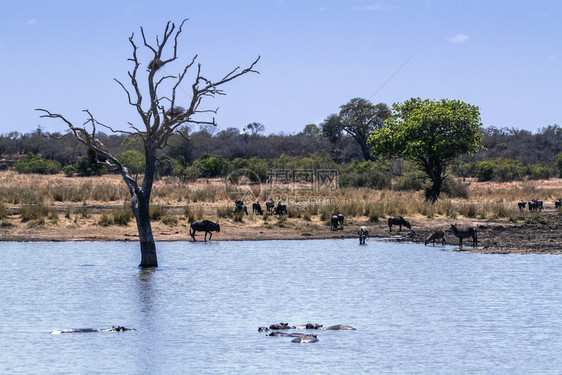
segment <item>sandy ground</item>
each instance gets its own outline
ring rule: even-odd
[[[458,240],[450,231],[450,224],[457,223],[462,227],[472,226],[478,230],[478,248],[472,248],[470,239],[465,239],[462,251],[485,253],[529,253],[562,254],[562,217],[553,209],[543,211],[543,223],[522,222],[514,223],[503,221],[473,221],[438,218],[429,219],[422,216],[410,220],[415,234],[404,228],[401,233],[396,226],[390,234],[386,220],[374,223],[361,218],[346,219],[342,230],[332,231],[329,226],[314,216],[311,221],[294,218],[280,220],[276,217],[269,217],[266,222],[261,216],[246,215],[241,223],[228,219],[220,221],[221,232],[213,234],[212,241],[266,240],[352,238],[357,237],[357,230],[362,225],[368,226],[370,237],[393,241],[423,243],[426,236],[435,230],[440,229],[444,230],[447,244],[458,245]],[[138,241],[138,235],[134,219],[126,226],[113,225],[104,227],[97,224],[99,216],[95,214],[96,210],[103,211],[104,207],[91,207],[91,218],[83,218],[75,213],[68,218],[61,214],[57,221],[47,220],[45,224],[22,223],[17,215],[8,215],[0,229],[0,241]],[[154,221],[152,227],[156,241],[192,241],[189,235],[189,225],[186,219],[181,217],[176,225],[166,225],[159,221]],[[198,232],[196,240],[203,240],[204,235]]]

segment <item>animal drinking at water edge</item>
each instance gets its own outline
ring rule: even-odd
[[[451,230],[454,235],[459,238],[459,247],[462,247],[462,243],[464,238],[468,238],[471,237],[473,241],[474,248],[477,244],[477,233],[476,229],[471,227],[467,229],[458,229],[456,224],[451,224]]]
[[[361,226],[358,231],[359,238],[360,244],[365,244],[365,242],[367,238],[369,233],[366,226]]]
[[[402,227],[403,226],[404,226],[410,230],[413,234],[415,234],[415,230],[411,229],[411,224],[401,216],[397,216],[395,217],[390,217],[388,220],[389,231],[392,232],[392,225],[399,225],[399,231],[401,231]]]
[[[428,243],[433,242],[433,246],[435,246],[435,241],[441,239],[443,245],[447,244],[446,243],[444,238],[444,234],[445,234],[443,230],[438,230],[434,232],[427,236],[424,242],[424,245],[427,245]]]
[[[207,234],[209,234],[209,240],[211,240],[213,230],[220,233],[220,227],[219,222],[215,223],[208,220],[204,220],[202,221],[197,221],[192,223],[190,227],[190,234],[194,242],[195,240],[195,235],[197,231],[205,231],[205,243],[207,240]]]

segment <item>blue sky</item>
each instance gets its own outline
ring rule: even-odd
[[[123,91],[113,79],[127,80],[131,50],[128,38],[143,26],[149,39],[162,34],[167,21],[179,23],[187,17],[179,47],[180,63],[187,63],[196,53],[206,76],[217,79],[237,66],[247,66],[260,54],[259,74],[245,76],[225,87],[227,95],[205,101],[204,108],[220,108],[216,118],[220,128],[243,127],[252,121],[264,124],[267,133],[297,133],[310,123],[318,124],[352,98],[359,97],[390,104],[416,97],[432,99],[458,99],[480,107],[483,126],[509,127],[534,131],[551,124],[562,124],[562,1],[451,1],[271,0],[237,1],[215,0],[200,1],[34,0],[5,1],[0,16],[0,133],[33,131],[39,125],[48,131],[62,131],[66,127],[56,120],[40,119],[34,108],[42,107],[63,114],[79,125],[85,120],[82,110],[89,109],[99,121],[126,130],[128,122],[139,123],[138,116],[128,104]],[[168,69],[170,74],[180,72],[180,64]],[[148,53],[139,54],[148,63]]]

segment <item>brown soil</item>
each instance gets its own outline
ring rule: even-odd
[[[465,239],[462,250],[481,253],[529,253],[562,254],[562,218],[554,208],[546,209],[541,215],[535,216],[529,215],[527,222],[512,223],[505,221],[480,221],[456,220],[445,218],[435,218],[431,219],[421,216],[410,219],[415,235],[404,228],[401,233],[396,226],[390,234],[385,220],[375,223],[369,222],[362,218],[352,218],[346,221],[343,230],[331,231],[329,226],[315,217],[310,221],[293,218],[282,220],[270,216],[266,222],[261,216],[246,216],[241,223],[228,219],[220,220],[221,232],[213,234],[213,240],[222,241],[258,240],[356,238],[359,226],[366,225],[370,233],[370,237],[394,241],[423,243],[426,236],[433,231],[439,229],[445,230],[445,238],[448,244],[458,245],[458,239],[454,237],[449,228],[451,223],[457,223],[461,226],[472,226],[478,230],[478,248],[472,248],[470,239]],[[111,207],[91,206],[88,211],[93,215],[87,219],[73,213],[68,219],[62,212],[56,221],[47,219],[44,224],[22,223],[18,215],[13,214],[4,219],[0,228],[0,241],[138,241],[137,229],[134,220],[124,226],[113,225],[104,227],[97,224],[99,213]],[[156,241],[191,241],[187,221],[182,218],[176,225],[166,225],[159,221],[153,222],[153,231]],[[181,216],[181,207],[169,208]],[[196,239],[203,240],[204,234],[198,233]],[[60,211],[69,209],[61,206]],[[540,223],[530,221],[539,219]]]

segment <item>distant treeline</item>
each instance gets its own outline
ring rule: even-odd
[[[186,178],[223,176],[238,168],[248,168],[261,178],[265,178],[271,169],[304,169],[327,168],[339,169],[340,183],[357,186],[386,187],[392,179],[407,188],[419,188],[423,183],[423,176],[417,175],[414,168],[402,161],[389,162],[377,161],[365,162],[360,146],[350,137],[342,137],[335,144],[322,134],[322,126],[308,125],[299,133],[287,135],[283,134],[263,135],[263,126],[252,125],[241,131],[236,128],[218,129],[209,127],[193,132],[184,129],[183,134],[174,136],[160,155],[159,175],[175,175]],[[548,178],[558,175],[562,166],[562,128],[556,124],[541,129],[535,133],[525,130],[491,127],[483,129],[483,150],[472,156],[465,155],[451,167],[450,173],[462,177],[476,177],[482,180],[509,180],[525,178]],[[17,169],[23,173],[56,173],[62,170],[68,175],[76,174],[84,176],[107,172],[91,164],[92,159],[83,145],[70,135],[60,138],[61,134],[49,134],[38,128],[35,132],[23,134],[16,132],[0,135],[0,169],[12,168],[16,159],[26,156]],[[113,155],[117,155],[135,173],[142,172],[143,155],[141,146],[134,137],[117,134],[99,134],[100,139]],[[36,172],[44,168],[44,172]]]

